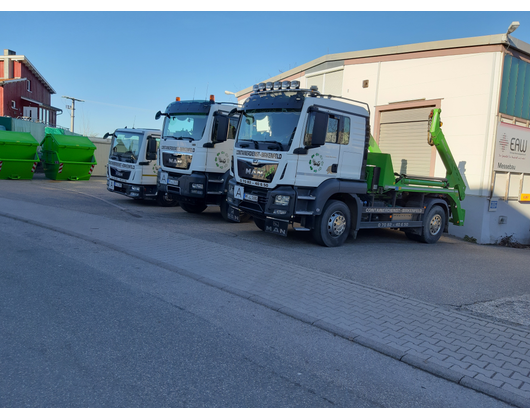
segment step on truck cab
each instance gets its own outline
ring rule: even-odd
[[[440,128],[439,109],[435,109],[429,133],[429,144],[436,146],[447,169],[447,178],[418,177],[394,173],[390,155],[381,152],[370,135],[370,112],[367,104],[344,98],[320,94],[314,85],[309,89],[300,89],[297,81],[254,85],[253,92],[238,112],[241,116],[237,132],[233,158],[233,178],[229,183],[227,199],[229,206],[228,217],[235,222],[241,212],[251,215],[258,228],[266,232],[286,236],[290,225],[297,231],[311,231],[316,242],[325,246],[340,246],[350,234],[355,238],[360,228],[390,228],[403,230],[409,238],[428,243],[437,242],[449,222],[459,226],[463,225],[465,212],[459,205],[464,198],[465,186]]]
[[[172,200],[164,194],[159,194],[157,190],[158,152],[158,145],[161,135],[161,131],[156,129],[128,128],[116,129],[112,134],[106,133],[104,138],[112,137],[107,168],[107,189],[112,192],[118,193],[137,200],[150,199],[156,200],[159,205],[166,206],[176,205],[176,201]]]
[[[234,103],[215,102],[215,98],[212,94],[209,101],[195,100],[182,100],[178,97],[168,105],[164,113],[159,111],[154,118],[158,119],[164,115],[164,120],[160,148],[160,167],[158,173],[158,189],[178,201],[183,210],[192,213],[200,213],[210,206],[220,206],[222,217],[227,220],[226,192],[230,173],[230,166],[235,138],[235,132],[239,118],[239,114],[229,115],[230,111],[239,106]]]

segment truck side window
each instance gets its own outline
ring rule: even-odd
[[[343,145],[347,145],[349,143],[350,131],[350,118],[348,117],[342,117],[344,122],[343,123],[343,127],[340,134],[339,143]]]
[[[238,117],[231,117],[229,120],[228,136],[227,139],[235,139],[237,127],[239,119]]]
[[[338,143],[339,125],[340,117],[336,117],[330,116],[328,123],[326,139],[326,143]]]

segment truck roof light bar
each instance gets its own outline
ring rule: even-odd
[[[259,83],[258,88],[259,86],[259,91],[265,91],[266,87],[266,84],[264,83]]]
[[[283,81],[282,84],[281,88],[287,90],[285,89],[289,89],[291,84],[289,81]]]
[[[273,88],[273,83],[271,82],[267,82],[266,85],[266,90],[272,90]]]
[[[254,84],[253,87],[253,92],[258,92],[259,90],[259,86],[258,84]]]
[[[300,81],[296,80],[292,80],[294,81],[291,81],[291,89],[299,89],[300,87]]]
[[[281,88],[282,83],[279,81],[278,81],[274,82],[274,84],[273,89],[276,90],[280,90]]]

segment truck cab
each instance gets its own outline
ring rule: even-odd
[[[191,213],[200,213],[210,206],[219,206],[223,217],[227,220],[226,194],[228,181],[230,177],[230,167],[239,115],[228,115],[238,104],[217,102],[212,94],[209,101],[187,100],[182,101],[178,98],[168,105],[164,113],[159,111],[154,118],[158,119],[164,115],[164,120],[160,146],[160,166],[157,179],[158,189],[177,201],[184,210]]]
[[[316,242],[325,246],[340,246],[350,234],[355,238],[359,229],[384,227],[404,230],[409,238],[431,243],[438,240],[452,212],[460,211],[451,221],[462,225],[464,212],[459,208],[458,188],[446,179],[418,179],[394,173],[389,155],[371,149],[369,105],[354,100],[320,94],[315,86],[310,89],[300,89],[298,81],[254,84],[254,91],[238,111],[241,116],[236,136],[233,159],[234,178],[229,181],[227,197],[229,218],[236,222],[241,212],[251,215],[257,227],[266,232],[286,236],[290,225],[297,231],[311,231]]]
[[[169,206],[177,203],[163,194],[158,194],[156,181],[158,168],[157,155],[161,135],[161,131],[156,129],[128,128],[116,129],[112,134],[106,133],[104,138],[112,137],[107,168],[107,189],[112,192],[124,195],[137,200],[150,199],[156,200],[159,205]]]

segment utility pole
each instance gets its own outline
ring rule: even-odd
[[[70,130],[73,134],[74,130],[74,121],[75,105],[75,101],[82,102],[84,102],[84,100],[77,99],[72,97],[62,96],[64,98],[69,99],[72,101],[72,105],[67,105],[66,108],[71,110],[71,123]]]

